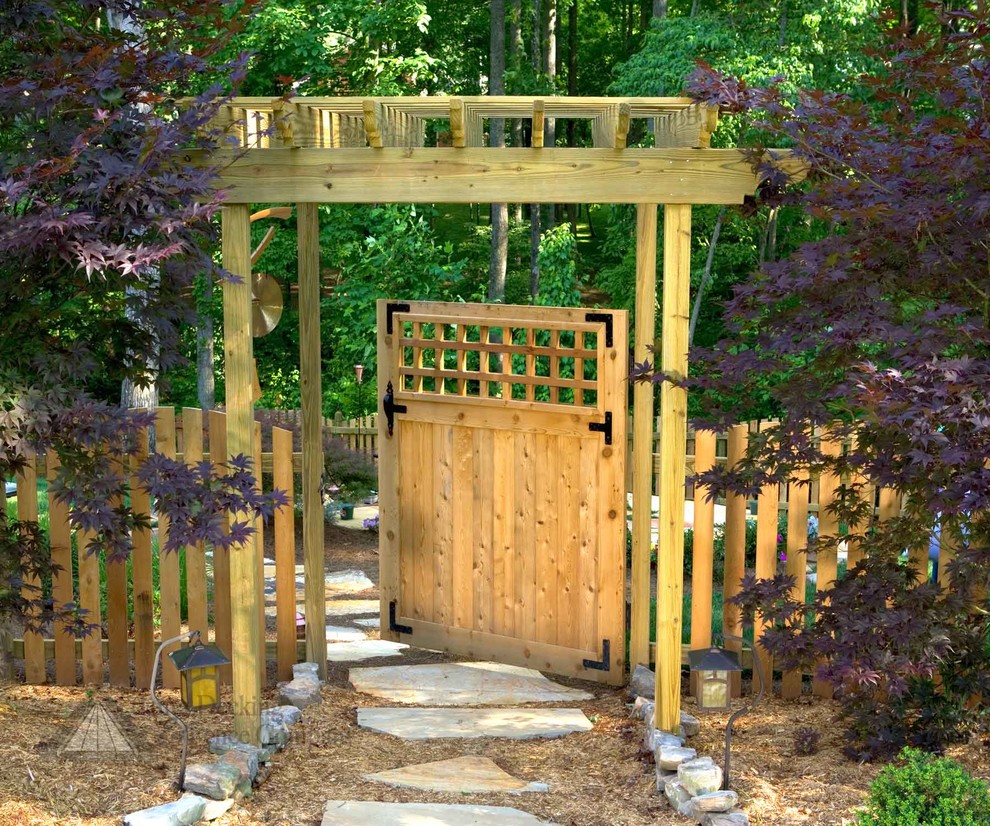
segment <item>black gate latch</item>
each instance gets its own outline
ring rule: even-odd
[[[392,383],[390,380],[387,385],[386,392],[383,398],[383,411],[386,417],[389,437],[393,435],[394,423],[394,415],[397,413],[406,413],[407,409],[406,405],[396,404],[394,400],[394,392]]]

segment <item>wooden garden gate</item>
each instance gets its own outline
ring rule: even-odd
[[[382,301],[378,305],[380,502],[382,638],[621,685],[625,678],[625,476],[628,351],[626,312],[572,308]]]

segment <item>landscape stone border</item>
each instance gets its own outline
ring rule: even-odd
[[[291,728],[302,720],[302,709],[321,700],[317,666],[313,662],[293,665],[293,680],[279,685],[279,698],[288,703],[261,712],[261,747],[248,744],[228,735],[209,738],[208,750],[218,758],[213,762],[192,764],[186,767],[183,794],[178,800],[134,812],[123,817],[123,826],[186,826],[216,819],[230,810],[236,801],[248,796],[266,779],[270,770],[269,762],[273,754],[286,746],[291,736]]]
[[[698,757],[696,750],[685,745],[686,741],[700,732],[700,719],[681,711],[678,735],[656,729],[654,725],[653,672],[640,665],[635,669],[630,689],[633,716],[645,722],[644,747],[654,754],[657,791],[663,794],[675,811],[703,826],[749,826],[748,814],[737,808],[738,794],[731,790],[722,790],[723,771],[709,756]]]

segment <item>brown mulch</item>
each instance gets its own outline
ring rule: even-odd
[[[625,693],[564,678],[561,682],[590,689],[597,699],[578,704],[594,723],[594,730],[554,740],[512,741],[493,739],[406,742],[357,728],[355,708],[389,704],[347,688],[347,664],[331,663],[322,703],[308,709],[288,748],[275,756],[269,776],[255,794],[216,822],[219,826],[318,826],[327,799],[477,803],[518,807],[562,826],[623,826],[627,824],[683,824],[656,791],[651,757],[641,750],[643,723],[629,718]],[[179,734],[174,724],[154,709],[145,691],[13,685],[0,688],[0,823],[4,826],[110,826],[127,812],[175,799],[174,780],[178,770]],[[854,764],[841,756],[841,729],[834,721],[836,703],[808,698],[797,701],[770,700],[736,723],[732,754],[732,785],[755,826],[846,826],[880,766]],[[524,779],[549,783],[550,793],[521,795],[446,795],[393,788],[364,780],[364,774],[467,754],[487,755],[506,771]],[[139,755],[131,759],[78,759],[59,754],[91,703],[100,701],[125,732]],[[327,526],[327,570],[361,568],[377,582],[377,549],[373,534]],[[205,749],[208,736],[231,731],[230,706],[226,702],[216,711],[190,715],[190,762],[212,759]],[[727,714],[703,717],[701,733],[690,744],[721,763]],[[990,779],[990,755],[984,743],[974,742],[948,752],[976,775]],[[807,725],[822,732],[821,751],[806,758],[793,754],[793,731]],[[445,655],[410,650],[405,657],[365,661],[360,666],[443,661]],[[178,696],[173,690],[159,694],[178,710]],[[266,690],[266,704],[276,704],[274,687]]]

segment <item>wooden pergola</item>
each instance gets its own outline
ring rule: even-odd
[[[502,97],[293,98],[234,98],[218,120],[234,144],[209,158],[190,152],[191,162],[221,164],[217,186],[227,191],[222,224],[224,266],[244,281],[224,284],[224,326],[229,454],[253,455],[253,374],[249,220],[252,203],[296,203],[298,227],[301,399],[303,414],[303,517],[307,658],[326,668],[323,521],[320,484],[322,474],[319,232],[318,203],[626,203],[637,205],[635,361],[652,360],[657,301],[657,251],[658,205],[664,205],[661,368],[670,375],[687,374],[690,284],[691,208],[693,204],[738,204],[756,191],[760,178],[740,150],[709,148],[718,110],[685,98],[558,98]],[[659,547],[663,549],[657,568],[656,688],[657,727],[675,732],[679,726],[685,457],[687,425],[687,392],[664,382],[661,392]],[[231,554],[235,733],[246,741],[257,742],[260,734],[260,665],[263,649],[260,594],[261,549],[251,543]],[[649,637],[653,388],[646,382],[634,386],[631,663],[650,661]],[[544,122],[547,118],[590,120],[593,148],[543,147]],[[533,137],[531,147],[493,148],[485,146],[486,119],[530,119]],[[628,148],[627,141],[633,120],[646,120],[654,148]],[[428,121],[438,121],[434,134],[449,134],[449,146],[425,146]]]

